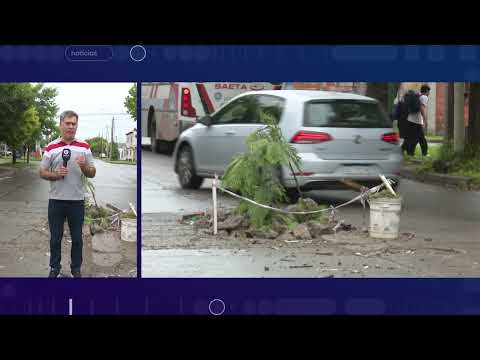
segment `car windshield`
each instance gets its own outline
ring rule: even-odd
[[[369,101],[347,100],[331,100],[327,101],[316,101],[307,103],[305,109],[304,126],[309,127],[326,127],[349,128],[388,128],[392,126],[391,122],[386,114],[380,106],[375,102]]]

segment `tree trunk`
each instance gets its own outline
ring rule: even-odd
[[[367,84],[367,87],[366,96],[371,97],[377,99],[385,110],[387,112],[389,107],[388,102],[388,87],[389,89],[388,83],[378,83],[372,82]]]
[[[446,91],[446,98],[447,110],[445,114],[446,116],[446,138],[448,142],[453,142],[454,134],[454,82],[453,84],[452,82],[447,84]]]
[[[13,148],[12,155],[12,164],[16,164],[16,159],[17,161],[16,154],[16,150],[17,149]]]
[[[480,146],[480,83],[476,82],[470,84],[469,98],[469,105],[468,136],[467,143],[471,145],[476,145]]]
[[[27,164],[29,163],[30,159],[30,145],[27,145]]]
[[[464,149],[465,141],[465,125],[464,106],[465,100],[464,96],[465,92],[465,84],[462,82],[455,82],[454,87],[454,151],[461,151]]]

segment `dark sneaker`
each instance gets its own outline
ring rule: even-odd
[[[82,276],[81,277],[81,272],[79,271],[72,271],[72,277],[77,278],[81,278]]]
[[[49,274],[48,278],[57,278],[59,276],[60,272],[60,270],[51,269]]]

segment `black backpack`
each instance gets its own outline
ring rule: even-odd
[[[420,100],[420,96],[412,90],[409,90],[404,96],[404,100],[408,114],[415,114],[420,112],[421,105]]]

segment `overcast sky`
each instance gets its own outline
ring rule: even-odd
[[[125,134],[135,128],[136,124],[127,112],[124,106],[124,102],[129,90],[133,83],[44,83],[45,86],[54,87],[58,88],[58,95],[56,98],[56,102],[59,108],[59,114],[66,110],[73,110],[79,114],[79,124],[76,137],[83,140],[103,134],[104,137],[108,128],[110,130],[112,122],[112,117],[115,118],[115,136],[118,142],[122,143],[126,141]],[[110,138],[110,131],[108,136],[109,140]]]

